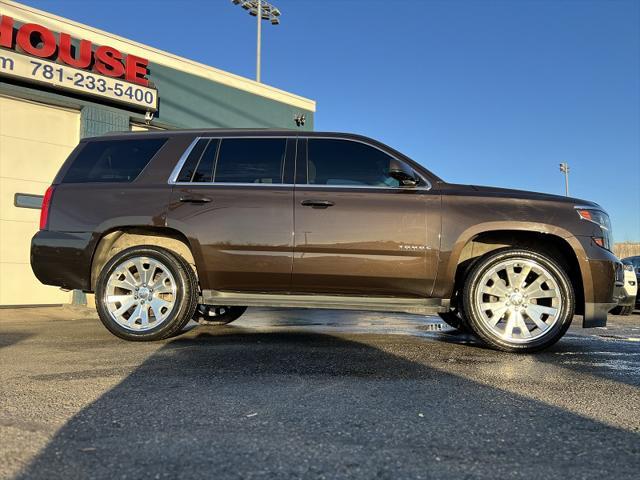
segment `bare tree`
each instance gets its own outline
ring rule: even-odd
[[[613,249],[614,254],[620,258],[623,258],[631,256],[635,256],[640,255],[640,242],[623,242],[619,243],[615,243]]]

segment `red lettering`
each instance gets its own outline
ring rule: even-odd
[[[11,48],[13,47],[13,29],[14,19],[6,15],[1,17],[0,24],[0,47]]]
[[[118,49],[106,46],[101,46],[96,49],[95,56],[95,63],[94,68],[98,73],[117,78],[122,77],[125,72],[125,68],[121,61],[122,59],[122,55]]]
[[[64,63],[75,68],[86,69],[90,67],[92,56],[92,45],[90,41],[84,40],[80,40],[79,51],[79,55],[77,52],[77,58],[73,56],[72,49],[71,38],[69,34],[64,33],[60,33],[59,48],[58,58]]]
[[[126,74],[125,79],[130,82],[136,83],[147,87],[149,82],[146,76],[148,73],[148,60],[129,54],[126,59]]]
[[[122,53],[117,49],[107,46],[100,46],[92,53],[92,41],[80,39],[78,47],[73,48],[71,35],[64,33],[59,33],[59,45],[53,32],[47,28],[38,24],[28,23],[22,25],[18,30],[14,41],[14,19],[6,15],[0,15],[0,47],[12,49],[42,58],[52,58],[56,56],[60,62],[78,69],[89,69],[93,63],[93,68],[97,73],[116,78],[124,78],[129,82],[145,86],[149,86],[148,73],[148,60],[134,55],[128,55],[125,60]]]
[[[34,24],[25,24],[19,28],[17,39],[17,45],[26,53],[43,58],[47,58],[51,57],[55,54],[57,46],[54,34],[48,29],[40,25]],[[35,33],[39,38],[37,42],[32,42]]]

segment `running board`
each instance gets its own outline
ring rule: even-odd
[[[227,292],[212,290],[203,290],[200,303],[211,305],[241,306],[288,307],[305,308],[361,310],[408,313],[426,315],[433,315],[450,310],[447,302],[436,298],[422,299],[413,299],[390,297],[370,297],[326,295],[306,295],[251,293]]]

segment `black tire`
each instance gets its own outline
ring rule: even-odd
[[[451,311],[439,313],[440,318],[448,325],[453,328],[457,331],[461,333],[467,333],[471,331],[462,313],[455,310],[449,310]]]
[[[198,283],[194,272],[190,265],[180,256],[170,251],[160,247],[148,245],[130,247],[118,253],[108,261],[99,274],[96,287],[96,307],[100,318],[105,327],[113,334],[123,339],[133,341],[151,341],[165,339],[179,334],[185,326],[192,318],[197,306]],[[136,331],[123,327],[114,319],[109,311],[105,298],[107,283],[111,275],[122,262],[136,257],[146,257],[161,262],[173,276],[176,284],[176,292],[173,306],[167,317],[158,326],[142,331]]]
[[[465,280],[463,292],[463,311],[470,327],[476,335],[491,347],[498,350],[509,352],[530,353],[544,349],[556,343],[565,333],[569,327],[573,318],[575,306],[575,296],[571,282],[564,269],[559,262],[550,255],[526,248],[504,248],[489,253],[476,262]],[[517,341],[505,339],[485,323],[480,309],[475,300],[482,276],[493,267],[506,261],[533,261],[543,267],[557,285],[559,290],[559,303],[555,323],[538,337],[531,340],[521,339]]]
[[[226,325],[234,321],[244,314],[247,309],[247,306],[221,306],[207,305],[199,304],[194,315],[194,320],[203,325]]]
[[[612,309],[609,313],[613,314],[614,315],[626,316],[631,315],[634,309],[634,308],[633,304],[629,306],[618,306]]]

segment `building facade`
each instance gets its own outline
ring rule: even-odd
[[[72,294],[40,284],[32,274],[29,262],[30,239],[38,228],[39,212],[42,196],[64,160],[81,138],[114,131],[211,127],[215,128],[264,127],[313,130],[314,101],[84,25],[8,0],[0,0],[0,306],[15,305],[64,304],[72,301]]]

